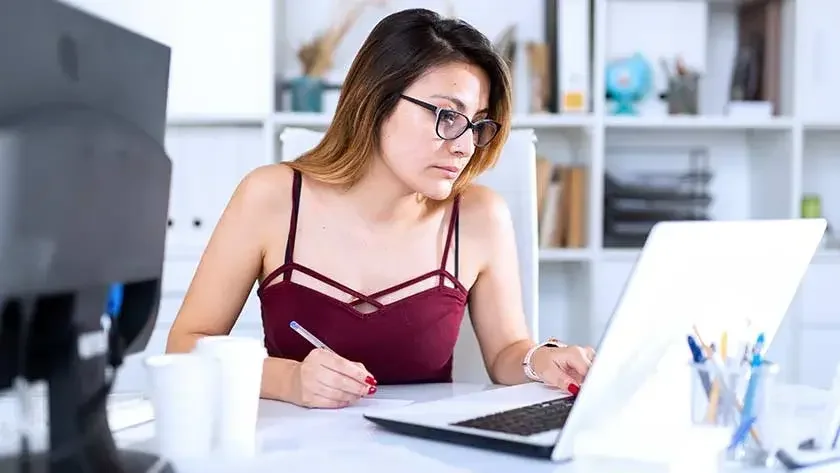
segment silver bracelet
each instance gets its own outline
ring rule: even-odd
[[[541,343],[536,345],[530,349],[528,351],[523,359],[522,364],[525,376],[532,381],[543,382],[543,381],[534,370],[532,366],[532,358],[534,354],[539,348],[548,346],[549,347],[565,348],[567,345],[560,343],[557,339],[552,337]]]

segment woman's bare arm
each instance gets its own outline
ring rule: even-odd
[[[285,222],[281,214],[289,215],[290,203],[285,196],[290,195],[291,171],[284,166],[273,165],[256,169],[244,178],[232,196],[211,237],[168,336],[166,352],[187,352],[192,350],[197,339],[205,336],[228,334],[236,322],[250,292],[261,273],[265,244],[269,239],[265,222]],[[277,381],[288,379],[297,362],[273,358],[267,360],[264,368],[263,397],[287,398],[288,383]]]
[[[529,335],[523,310],[519,264],[512,220],[508,207],[502,198],[489,189],[481,186],[473,186],[464,194],[461,231],[471,232],[479,243],[480,254],[485,255],[485,260],[470,293],[470,315],[487,369],[493,382],[508,385],[527,382],[521,363],[526,353],[534,344]],[[477,231],[464,227],[464,222]]]

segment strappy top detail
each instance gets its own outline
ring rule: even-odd
[[[452,355],[467,301],[467,290],[458,279],[459,236],[458,231],[460,197],[454,198],[442,256],[436,269],[371,294],[364,294],[295,261],[294,256],[300,210],[302,175],[295,170],[292,189],[292,205],[284,264],[270,273],[262,282],[258,289],[261,305],[266,347],[270,356],[289,358],[302,361],[313,347],[288,327],[290,321],[295,320],[322,340],[341,356],[364,364],[380,384],[451,381]],[[327,292],[337,292],[351,298],[348,302]],[[452,252],[454,275],[446,269]]]

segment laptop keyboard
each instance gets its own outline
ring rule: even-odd
[[[561,429],[565,424],[574,403],[575,397],[566,397],[564,398],[534,404],[510,410],[453,423],[453,426],[467,427],[524,436],[528,436],[557,429]]]

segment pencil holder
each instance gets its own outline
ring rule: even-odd
[[[753,368],[749,364],[730,361],[726,363],[709,361],[702,363],[692,363],[692,386],[691,390],[692,422],[699,425],[710,425],[729,429],[733,437],[727,455],[729,459],[754,464],[764,464],[772,450],[769,440],[763,434],[771,429],[766,428],[768,407],[778,375],[779,369],[775,363],[763,362],[760,366]]]

